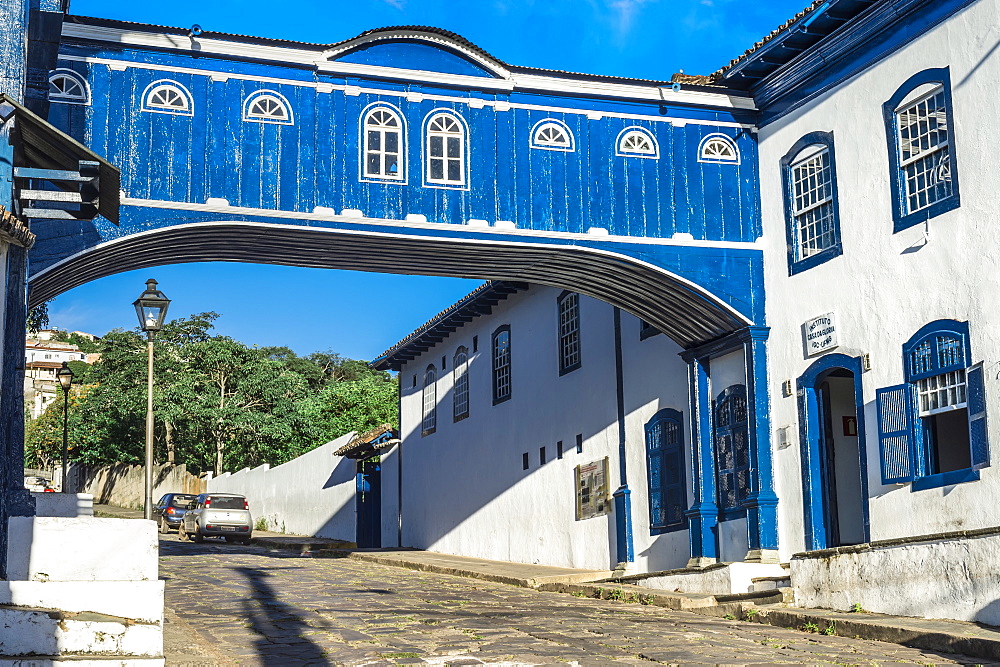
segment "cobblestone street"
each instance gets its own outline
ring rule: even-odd
[[[161,577],[166,578],[166,615],[165,650],[168,665],[380,665],[403,664],[465,665],[484,664],[535,665],[575,662],[581,665],[632,664],[821,664],[974,663],[978,661],[882,643],[807,633],[632,604],[580,598],[445,575],[425,573],[345,559],[313,559],[209,540],[202,544],[183,543],[173,534],[161,537]]]

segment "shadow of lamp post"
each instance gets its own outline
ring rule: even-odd
[[[146,289],[133,304],[140,322],[140,328],[147,333],[148,364],[147,387],[147,405],[145,443],[144,489],[144,519],[152,519],[152,478],[154,425],[153,414],[153,334],[162,329],[170,301],[164,294],[157,289],[157,281],[150,279],[146,281]]]
[[[61,463],[61,493],[67,493],[68,440],[68,396],[74,375],[72,371],[68,366],[68,361],[63,361],[61,367],[56,373],[57,378],[63,390],[63,443]]]

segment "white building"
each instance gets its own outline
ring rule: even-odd
[[[52,331],[41,331],[36,335],[27,339],[25,346],[25,368],[24,381],[25,403],[28,407],[32,419],[39,417],[50,403],[55,399],[60,388],[56,373],[62,366],[62,362],[79,361],[92,363],[91,358],[98,355],[89,355],[83,352],[75,345],[54,340],[51,335]]]
[[[1000,623],[1000,530],[992,502],[1000,493],[988,432],[999,433],[1000,318],[992,298],[1000,283],[993,147],[987,136],[1000,108],[994,89],[1000,64],[992,55],[1000,13],[997,0],[887,3],[843,1],[815,3],[717,74],[682,80],[749,88],[759,109],[758,140],[767,327],[748,328],[747,341],[727,340],[683,351],[663,335],[642,340],[639,320],[593,299],[583,297],[569,310],[559,288],[494,283],[438,316],[374,363],[400,370],[403,544],[452,553],[516,561],[649,572],[718,562],[787,563],[801,604]],[[608,458],[607,496],[623,488],[607,513],[583,519],[574,510],[574,468]],[[766,503],[777,503],[777,549],[765,546]],[[773,498],[762,492],[751,499],[751,479],[773,480]],[[746,409],[754,384],[768,388],[755,413]],[[713,584],[688,577],[689,590],[708,590]]]

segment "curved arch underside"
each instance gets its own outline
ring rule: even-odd
[[[222,222],[166,227],[106,242],[67,258],[30,278],[30,307],[80,285],[115,273],[170,264],[219,261],[288,265],[297,267],[369,271],[373,272],[529,282],[572,290],[606,301],[649,322],[686,349],[710,341],[747,326],[751,322],[715,296],[666,271],[624,255],[567,245],[536,245],[413,236],[349,234],[326,228]]]

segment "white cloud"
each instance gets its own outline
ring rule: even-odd
[[[397,9],[401,11],[405,9],[406,4],[406,0],[378,0]]]
[[[606,4],[613,14],[613,25],[616,36],[620,39],[627,38],[630,34],[635,23],[636,16],[641,10],[644,5],[660,2],[657,0],[611,0]]]

